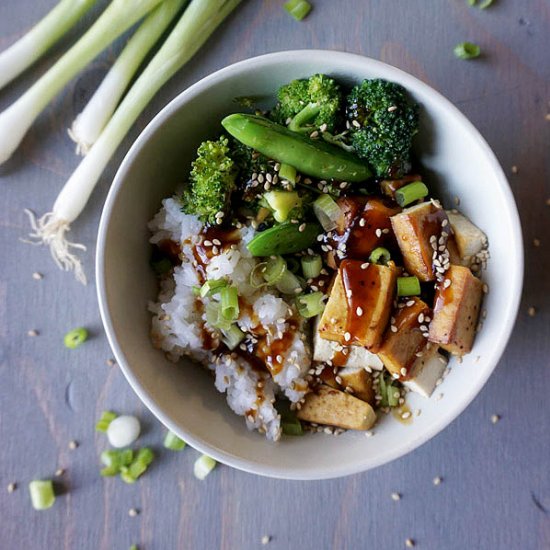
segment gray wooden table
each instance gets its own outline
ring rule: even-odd
[[[132,486],[99,477],[98,456],[106,441],[92,429],[100,411],[107,408],[139,415],[145,427],[144,441],[158,448],[164,431],[134,395],[118,368],[106,365],[111,354],[101,326],[93,281],[85,288],[54,266],[47,251],[19,242],[29,229],[22,208],[46,211],[77,162],[65,131],[120,50],[121,42],[112,47],[70,85],[33,127],[14,159],[0,173],[0,549],[126,549],[135,542],[142,549],[260,549],[262,536],[270,536],[269,549],[400,549],[410,537],[421,549],[498,549],[537,550],[550,547],[550,429],[548,399],[550,391],[550,223],[550,119],[550,2],[546,0],[498,0],[486,12],[469,7],[466,0],[315,0],[316,10],[301,24],[292,21],[281,9],[282,0],[248,0],[197,56],[153,101],[106,171],[86,211],[73,230],[75,239],[88,245],[85,269],[91,274],[99,215],[112,177],[130,143],[155,113],[181,90],[216,69],[249,56],[289,48],[329,48],[360,53],[391,63],[423,79],[450,98],[478,127],[491,144],[509,176],[523,221],[527,264],[524,296],[515,332],[500,365],[477,399],[448,429],[409,456],[365,474],[325,482],[292,482],[264,479],[220,466],[204,483],[192,478],[192,465],[197,452],[163,453],[140,482]],[[0,0],[0,48],[9,45],[54,4],[54,0]],[[90,21],[92,13],[52,53],[0,94],[0,109],[8,105],[61,54]],[[59,467],[66,472],[57,478],[62,495],[50,511],[39,513],[32,510],[26,485],[32,479],[52,476]],[[65,349],[61,339],[67,330],[83,324],[91,329],[92,339],[76,352]],[[479,43],[484,57],[470,63],[454,59],[453,45],[466,39]],[[392,501],[391,492],[401,493],[401,501]],[[502,416],[497,424],[490,422],[493,413]],[[12,481],[18,486],[12,494],[6,490]],[[68,449],[71,440],[79,442],[77,450]],[[42,281],[33,279],[34,271],[44,274]],[[437,475],[444,481],[437,487],[432,482]],[[528,307],[536,307],[536,316],[529,316]],[[133,518],[128,513],[133,507],[140,512]]]

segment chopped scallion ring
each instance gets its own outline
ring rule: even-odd
[[[287,265],[284,259],[280,256],[276,256],[269,259],[266,265],[266,268],[263,274],[263,276],[268,285],[275,285],[283,276],[287,269]]]
[[[304,19],[308,15],[312,8],[311,4],[305,0],[290,0],[284,4],[284,8],[295,20],[300,21]]]
[[[194,474],[196,478],[200,480],[204,480],[208,475],[215,467],[217,463],[214,459],[206,455],[202,455],[200,458],[195,461],[194,466]]]
[[[213,328],[218,329],[228,329],[231,325],[231,320],[226,320],[222,314],[221,308],[221,304],[218,302],[209,302],[206,307],[206,320],[209,325]]]
[[[223,334],[223,340],[226,345],[230,350],[234,350],[241,342],[245,338],[245,334],[236,324],[232,324],[228,329],[222,330]]]
[[[309,255],[301,257],[301,262],[303,274],[306,279],[319,277],[322,269],[322,261],[321,256],[317,255]]]
[[[407,277],[397,277],[397,292],[398,296],[416,296],[421,294],[421,290],[420,283],[418,278],[414,276]]]
[[[72,330],[64,336],[64,346],[70,349],[74,349],[78,347],[87,340],[88,336],[88,332],[85,328],[81,327]]]
[[[325,295],[320,291],[319,291],[299,296],[296,299],[296,306],[300,314],[305,318],[309,318],[319,315],[324,309],[325,305],[323,300]]]
[[[103,432],[105,433],[107,431],[109,424],[118,416],[114,412],[110,411],[103,411],[101,416],[95,427],[96,431]]]
[[[286,294],[294,295],[302,290],[302,285],[299,279],[293,272],[286,270],[280,280],[276,283],[276,287],[281,293]]]
[[[204,283],[200,289],[200,296],[204,298],[205,297],[214,295],[219,293],[223,287],[228,286],[228,282],[224,279],[218,279],[216,280],[208,280]]]
[[[29,483],[29,489],[32,505],[34,509],[40,511],[48,509],[55,503],[55,495],[52,480],[34,480]]]
[[[337,223],[341,216],[341,210],[337,203],[333,200],[331,196],[327,194],[322,194],[313,202],[313,209],[316,216],[325,231],[330,231],[336,228]]]
[[[391,258],[391,254],[386,248],[382,247],[376,247],[371,253],[369,257],[369,262],[374,264],[385,265],[389,262]]]
[[[229,321],[232,321],[237,319],[239,315],[239,308],[238,295],[237,288],[232,286],[227,286],[222,288],[220,293],[221,301],[221,311],[223,318]]]
[[[174,433],[170,431],[168,431],[165,436],[163,444],[165,448],[174,451],[179,451],[183,450],[186,446],[186,442],[180,438]]]
[[[456,45],[454,49],[454,53],[457,58],[466,60],[476,58],[480,56],[481,50],[479,46],[470,42],[464,42]]]
[[[429,192],[427,186],[422,182],[418,181],[409,184],[399,189],[395,192],[395,198],[398,204],[402,207],[406,206],[411,203],[423,198],[427,196]]]
[[[297,171],[293,166],[283,163],[281,163],[279,171],[279,178],[286,180],[295,185],[296,181]]]
[[[264,276],[267,266],[267,262],[261,262],[256,265],[251,272],[250,277],[250,284],[253,288],[257,289],[267,285]]]

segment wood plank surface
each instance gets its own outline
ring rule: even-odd
[[[550,548],[550,276],[550,117],[550,2],[546,0],[498,0],[484,12],[468,6],[466,0],[312,0],[316,8],[302,24],[292,21],[281,8],[281,0],[247,0],[191,63],[163,89],[141,117],[104,174],[84,214],[73,230],[74,238],[88,246],[84,268],[92,274],[97,224],[110,181],[130,144],[155,113],[183,89],[218,68],[253,55],[285,49],[324,48],[360,53],[394,64],[431,84],[454,102],[485,135],[508,174],[520,210],[526,250],[525,290],[516,329],[500,365],[473,404],[445,431],[407,457],[361,475],[324,482],[292,482],[260,478],[221,466],[203,483],[191,476],[197,452],[164,453],[142,480],[132,486],[99,477],[98,455],[104,447],[103,437],[92,430],[99,413],[107,408],[139,415],[145,426],[144,442],[159,447],[163,430],[134,394],[118,369],[105,364],[111,354],[101,326],[93,281],[85,288],[55,267],[46,250],[33,248],[19,240],[29,230],[24,207],[46,212],[77,161],[66,130],[122,47],[120,40],[71,83],[39,119],[12,160],[0,172],[0,550],[125,550],[135,543],[143,550],[198,549],[243,550],[261,548],[263,535],[272,537],[267,547],[274,550],[361,549],[400,549],[410,537],[422,550],[538,550]],[[54,5],[54,0],[0,0],[0,49],[12,43]],[[53,51],[0,94],[0,108],[5,108],[73,42],[106,3],[102,1]],[[50,511],[39,513],[32,510],[26,486],[31,479],[52,476],[59,467],[67,470],[58,479],[63,493]],[[66,331],[81,324],[91,328],[92,338],[76,353],[64,348],[62,338]],[[484,55],[471,63],[454,59],[453,45],[466,39],[480,44]],[[392,491],[403,495],[398,503],[390,499]],[[6,491],[10,482],[19,484],[15,493]],[[68,448],[71,439],[80,442],[76,451]],[[33,271],[45,274],[42,280],[32,279]],[[490,422],[493,413],[502,416],[497,424]],[[431,481],[438,475],[444,481],[437,487]],[[528,315],[528,307],[536,306],[536,316]],[[129,517],[131,507],[139,510],[137,517]]]

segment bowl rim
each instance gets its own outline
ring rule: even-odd
[[[303,480],[331,479],[362,472],[390,462],[407,454],[428,441],[444,429],[459,416],[480,392],[497,365],[507,345],[516,320],[522,292],[524,269],[524,256],[522,232],[517,206],[507,179],[493,151],[477,129],[461,111],[439,92],[410,73],[378,60],[358,54],[332,50],[313,49],[279,51],[245,59],[222,68],[206,76],[180,93],[159,111],[140,134],[129,149],[116,173],[105,202],[99,224],[95,263],[97,292],[100,313],[107,337],[118,364],[130,385],[140,399],[163,425],[183,438],[194,448],[229,466],[251,473],[273,478]],[[513,263],[508,282],[510,293],[506,316],[502,320],[502,326],[483,374],[476,385],[456,402],[451,414],[429,427],[418,437],[374,458],[367,456],[363,462],[352,465],[335,464],[329,468],[295,468],[266,466],[221,450],[188,433],[169,418],[143,386],[125,359],[125,355],[116,338],[115,330],[109,310],[106,289],[104,254],[108,229],[117,195],[133,162],[149,139],[176,111],[204,90],[216,85],[236,73],[271,63],[292,62],[298,55],[319,58],[334,63],[344,60],[368,65],[371,70],[382,69],[384,73],[390,72],[404,80],[413,82],[460,120],[491,165],[508,207],[513,238],[509,248],[515,252],[518,261]]]

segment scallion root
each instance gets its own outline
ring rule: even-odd
[[[73,271],[77,280],[83,284],[88,283],[83,269],[81,261],[73,251],[78,250],[85,251],[86,247],[81,244],[71,242],[66,238],[66,234],[70,229],[70,223],[65,220],[59,218],[52,212],[47,213],[39,218],[30,210],[24,209],[30,220],[32,231],[29,235],[29,239],[23,241],[37,246],[42,245],[48,246],[53,259],[60,269],[67,271]]]

